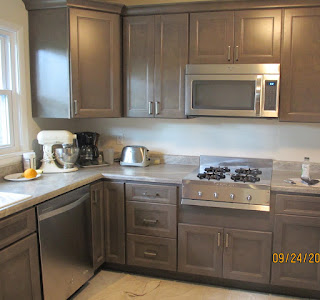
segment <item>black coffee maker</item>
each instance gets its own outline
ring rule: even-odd
[[[99,151],[97,146],[99,137],[99,134],[95,132],[80,132],[75,134],[77,134],[78,145],[79,147],[79,152],[78,165],[83,166],[98,165]]]

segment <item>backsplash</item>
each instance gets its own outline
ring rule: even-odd
[[[11,165],[1,166],[0,169],[0,179],[7,175],[16,173],[20,173],[23,172],[23,168],[22,161],[20,162],[18,162]]]

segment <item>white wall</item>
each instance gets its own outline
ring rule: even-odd
[[[122,146],[116,144],[115,136],[124,134],[124,144],[141,144],[146,146],[154,152],[174,154],[197,155],[203,154],[257,157],[265,157],[284,160],[302,160],[304,156],[310,156],[311,160],[320,162],[320,124],[305,124],[281,123],[275,120],[262,120],[227,118],[200,118],[184,120],[126,119],[128,118],[114,119],[71,120],[32,120],[31,113],[28,38],[28,20],[26,11],[22,0],[0,0],[0,19],[16,24],[24,28],[24,38],[26,71],[23,75],[25,82],[25,96],[28,106],[27,116],[30,147],[35,147],[36,134],[42,129],[67,129],[73,131],[93,130],[101,133],[101,147],[113,147],[120,152]],[[138,4],[140,0],[129,0],[130,4]]]
[[[119,118],[119,119],[99,119],[79,121],[76,126],[77,130],[93,130],[101,133],[101,147],[112,147],[119,152],[123,146],[116,144],[116,136],[124,133],[124,144],[141,144],[147,146],[151,151],[170,154],[198,155],[203,154],[274,158],[272,159],[301,161],[306,156],[310,156],[311,160],[320,162],[320,124],[305,124],[283,123],[276,120],[228,118],[198,118],[182,120],[140,119]]]

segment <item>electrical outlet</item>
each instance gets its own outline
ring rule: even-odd
[[[117,144],[119,145],[123,145],[124,139],[124,135],[122,134],[120,135],[118,135],[117,138]]]

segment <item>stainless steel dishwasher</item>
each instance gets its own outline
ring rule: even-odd
[[[48,201],[42,204],[37,207],[41,261],[43,284],[44,299],[46,300],[55,299],[53,300],[67,299],[89,279],[93,274],[91,250],[91,221],[90,198],[90,186],[85,186]]]

